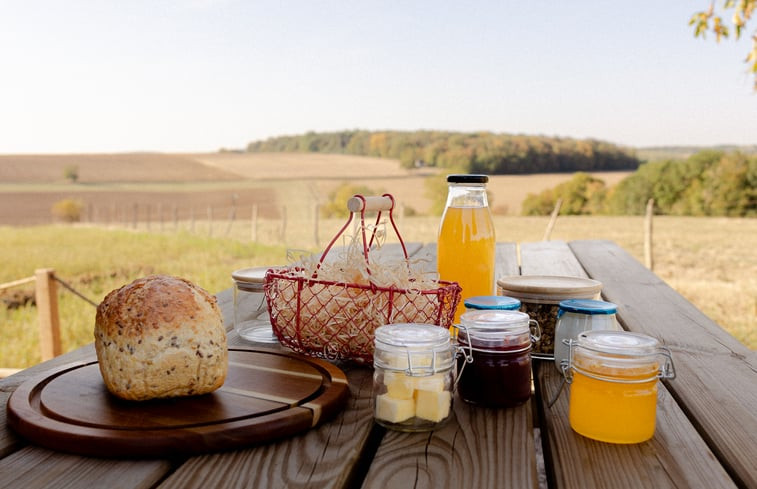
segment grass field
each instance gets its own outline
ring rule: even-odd
[[[0,283],[31,276],[36,268],[53,268],[57,276],[95,303],[99,303],[107,293],[139,277],[154,273],[177,275],[191,280],[212,293],[228,288],[232,284],[230,272],[238,268],[286,261],[286,248],[247,243],[229,239],[215,239],[183,232],[166,234],[65,226],[42,226],[19,228],[0,228],[0,248],[5,254],[4,265],[0,271]],[[14,309],[0,308],[0,367],[21,368],[40,362],[36,307],[26,306]],[[62,341],[64,352],[93,341],[95,309],[92,305],[58,286]],[[33,284],[13,291],[33,295]]]
[[[214,293],[229,287],[231,270],[246,266],[284,263],[287,248],[320,250],[344,222],[340,219],[315,219],[315,208],[334,187],[347,180],[366,185],[378,192],[391,192],[401,205],[412,208],[421,215],[396,216],[405,241],[435,241],[439,216],[423,216],[429,204],[422,181],[432,172],[402,170],[396,161],[344,156],[218,154],[214,155],[168,155],[164,167],[157,155],[130,155],[111,158],[87,157],[85,168],[97,172],[98,178],[74,184],[61,183],[62,168],[79,160],[74,156],[36,158],[36,177],[14,157],[0,157],[0,250],[3,254],[0,283],[31,276],[36,268],[55,268],[56,274],[97,303],[111,290],[149,272],[182,275]],[[757,219],[655,217],[655,273],[750,348],[757,348],[757,245]],[[492,194],[497,238],[501,241],[541,241],[549,218],[516,216],[527,192],[540,192],[572,177],[568,175],[493,176],[489,185]],[[559,217],[551,239],[611,239],[641,261],[643,256],[642,217]],[[0,367],[22,368],[39,362],[36,310],[29,306],[14,309],[0,308]],[[64,349],[68,350],[91,341],[94,307],[62,289],[59,295]],[[49,209],[52,202],[64,196],[98,196],[90,202],[97,221],[74,226],[50,225]],[[609,186],[623,178],[626,173],[598,174]],[[259,205],[260,213],[253,229],[250,207]],[[206,208],[213,206],[213,221],[207,219]],[[124,181],[124,164],[132,170]],[[134,217],[135,202],[139,202],[139,213]],[[189,209],[194,209],[194,219],[188,220]]]
[[[309,232],[291,233],[286,247],[255,244],[235,234],[245,234],[247,230],[233,229],[231,237],[207,237],[200,227],[195,235],[185,230],[160,233],[91,227],[43,226],[19,228],[0,228],[0,245],[6,254],[5,266],[0,271],[0,283],[31,276],[36,268],[55,268],[56,274],[97,303],[111,290],[148,273],[166,273],[186,277],[213,293],[230,287],[230,272],[241,267],[285,263],[287,247],[315,250]],[[757,245],[757,220],[709,218],[660,218],[655,219],[655,270],[664,280],[750,348],[757,349],[757,261],[752,251]],[[612,239],[640,260],[643,255],[642,217],[560,217],[553,232],[552,239]],[[39,362],[36,308],[28,306],[15,309],[1,309],[0,367],[22,368]],[[92,341],[95,307],[62,289],[59,294],[63,344],[66,351]],[[539,241],[547,224],[547,218],[497,216],[495,222],[498,239],[504,241]],[[439,219],[425,217],[404,218],[399,228],[407,241],[432,241]],[[343,222],[334,219],[321,222],[322,230],[332,236]]]

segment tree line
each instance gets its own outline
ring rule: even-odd
[[[300,135],[276,137],[249,143],[246,150],[250,152],[311,152],[348,154],[396,159],[406,168],[429,166],[470,173],[501,174],[519,174],[557,172],[634,170],[639,166],[640,161],[632,150],[609,143],[592,139],[579,139],[523,135],[501,134],[486,132],[465,133],[438,131],[373,131],[353,130],[322,133],[310,132]]]
[[[649,199],[654,199],[655,213],[667,215],[757,217],[757,155],[747,155],[743,153],[704,150],[684,160],[664,160],[644,163],[632,174],[610,189],[601,180],[582,172],[576,173],[571,180],[537,194],[531,194],[523,202],[522,213],[526,215],[548,215],[560,198],[561,202],[560,215],[597,214],[635,215],[642,214]]]

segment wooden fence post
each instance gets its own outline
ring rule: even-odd
[[[280,243],[284,243],[286,238],[287,218],[287,208],[286,206],[282,206],[282,218],[280,231],[280,235],[279,237]]]
[[[161,233],[164,232],[164,227],[163,210],[162,203],[158,203],[157,209],[158,209],[159,224],[159,228]]]
[[[653,222],[654,199],[650,198],[647,203],[644,224],[644,253],[645,265],[649,270],[653,270],[654,261],[653,258],[653,247],[652,242],[653,226]]]
[[[550,241],[551,233],[553,229],[561,207],[562,199],[558,198],[555,204],[555,206],[550,216],[550,220],[544,234],[543,241]]]
[[[251,222],[251,238],[252,242],[258,242],[258,205],[254,203],[252,207]]]
[[[236,214],[236,204],[237,196],[235,193],[232,199],[232,207],[229,214],[228,223],[225,234],[228,237],[230,234],[235,220]]]
[[[38,319],[40,331],[40,346],[42,361],[48,360],[62,354],[60,335],[59,314],[58,308],[57,285],[55,281],[53,269],[35,269],[36,288],[35,292],[38,312]]]

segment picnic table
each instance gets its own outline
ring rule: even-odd
[[[94,349],[91,344],[0,380],[0,488],[83,488],[100,487],[139,488],[367,488],[621,488],[757,488],[757,353],[745,347],[612,241],[585,240],[568,242],[499,243],[497,247],[497,277],[512,275],[568,275],[595,278],[603,283],[602,297],[618,305],[618,320],[625,329],[654,336],[671,349],[678,377],[659,386],[656,435],[644,444],[616,445],[586,439],[571,430],[568,420],[568,392],[563,392],[552,406],[548,405],[563,380],[551,361],[533,361],[534,394],[526,404],[510,409],[480,409],[455,398],[450,422],[430,433],[408,433],[388,431],[373,422],[371,368],[347,364],[338,365],[346,374],[351,395],[345,408],[333,419],[296,436],[236,450],[181,457],[166,452],[165,457],[145,459],[83,457],[42,448],[18,436],[7,426],[5,405],[12,392],[27,379],[70,362],[94,359]],[[245,345],[232,331],[232,293],[229,289],[217,295],[227,324],[229,346]],[[407,246],[409,255],[434,259],[435,246],[412,243]]]

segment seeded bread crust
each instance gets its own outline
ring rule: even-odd
[[[126,400],[136,400],[206,394],[222,386],[226,377],[228,365],[228,354],[223,319],[215,298],[196,285],[182,278],[160,275],[154,275],[142,278],[109,293],[98,307],[94,331],[96,352],[101,373],[106,386],[111,393]]]

